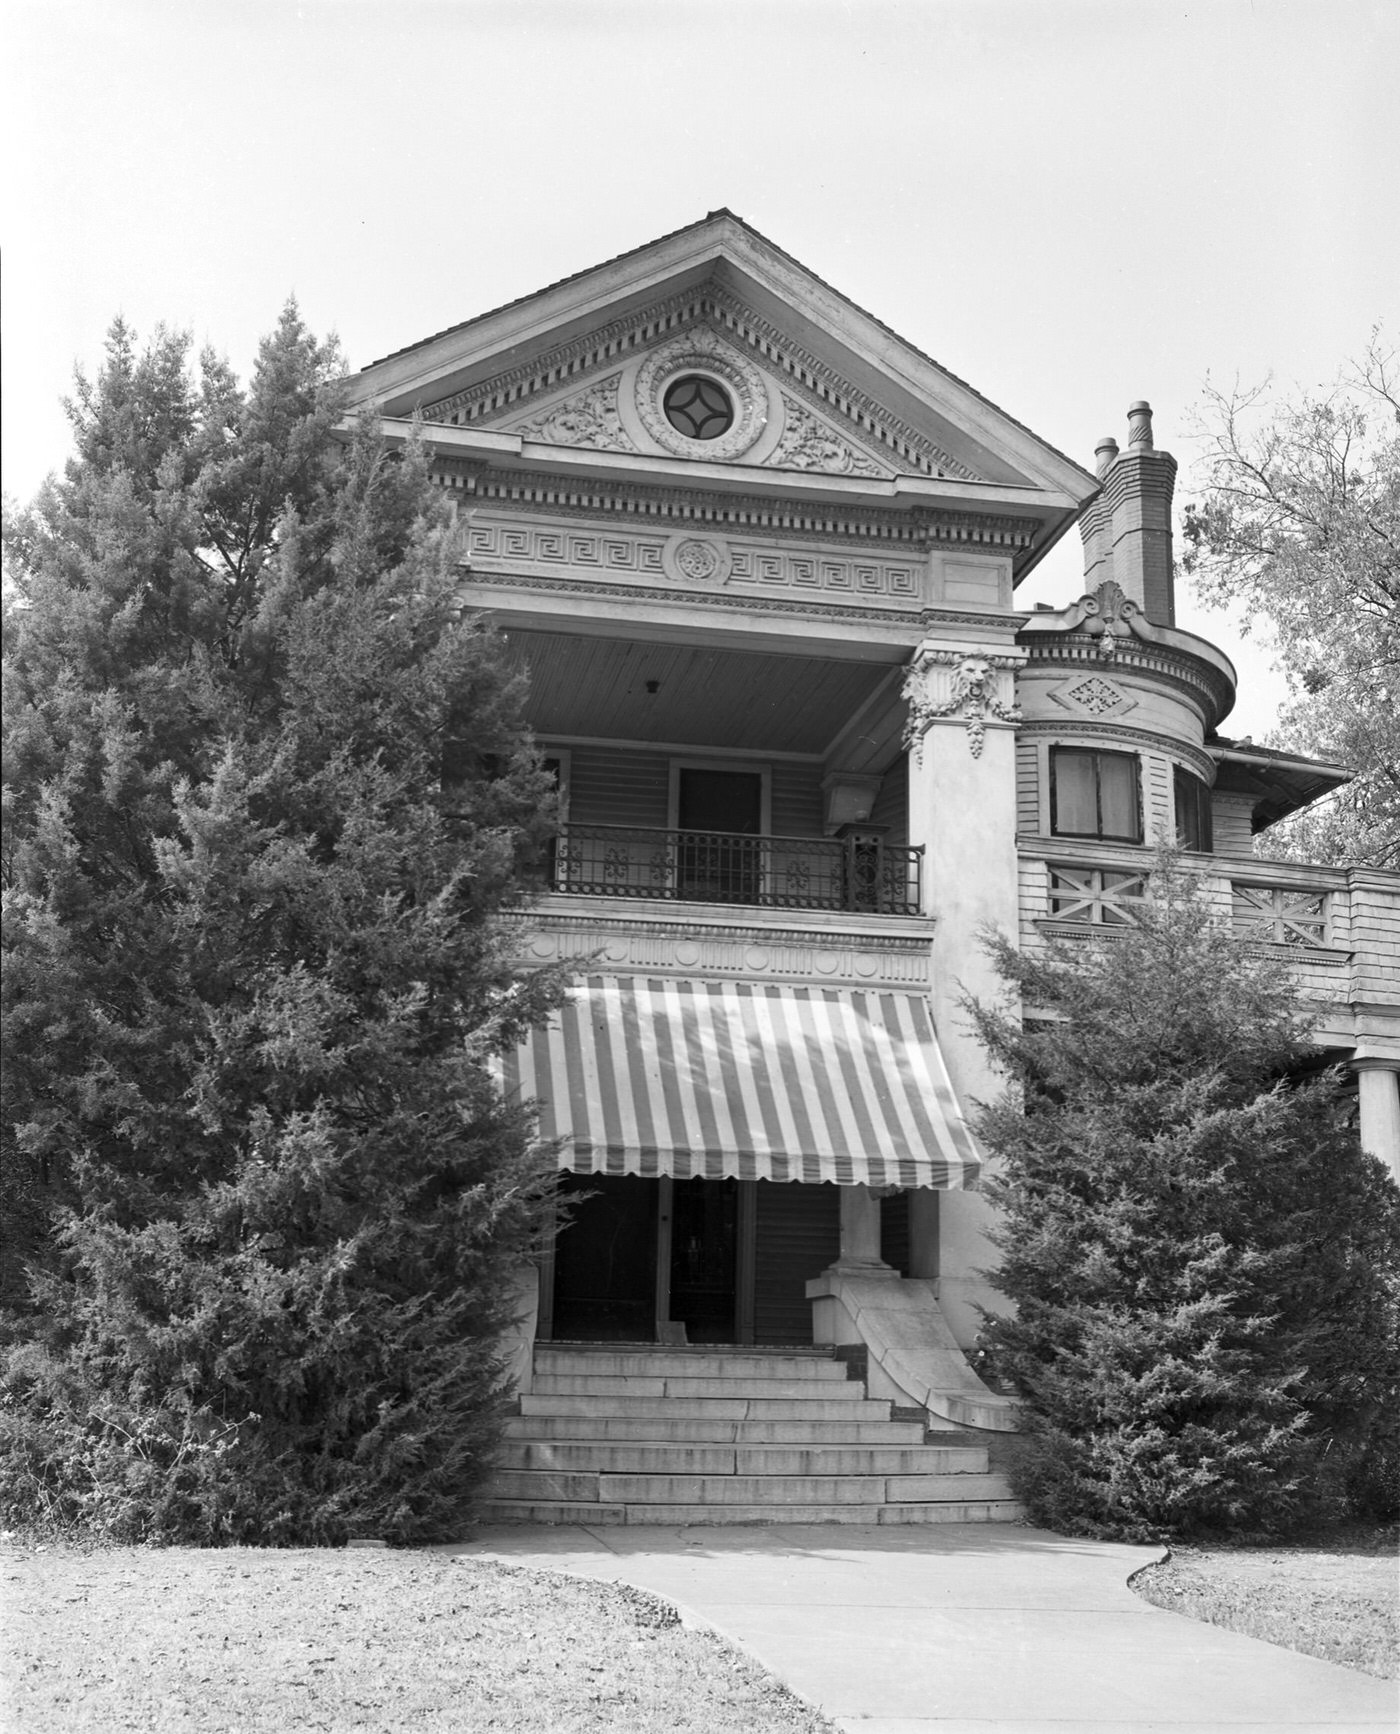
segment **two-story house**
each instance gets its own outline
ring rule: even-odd
[[[1252,856],[1251,835],[1346,779],[1346,771],[1224,738],[1236,675],[1218,648],[1174,626],[1170,513],[1175,461],[1154,448],[1149,407],[1131,407],[1123,449],[1104,441],[1094,474],[1063,455],[724,210],[672,235],[392,354],[358,375],[355,397],[378,407],[393,438],[421,417],[438,481],[456,503],[464,537],[463,602],[489,613],[531,680],[531,721],[557,775],[563,821],[548,893],[521,926],[523,960],[588,956],[570,1007],[506,1065],[506,1087],[536,1099],[576,1200],[528,1306],[537,1340],[776,1347],[832,1342],[864,1346],[872,1394],[920,1408],[938,1424],[1006,1425],[1002,1407],[965,1365],[993,1257],[966,1108],[999,1087],[959,1008],[963,995],[996,992],[978,933],[1090,935],[1130,918],[1159,832],[1177,836],[1243,932],[1288,954],[1325,1003],[1318,1038],[1357,1067],[1363,1138],[1400,1162],[1400,905],[1396,875],[1267,863]],[[1076,523],[1084,540],[1085,581],[1062,609],[1017,610],[1016,586]]]

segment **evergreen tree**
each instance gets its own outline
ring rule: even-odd
[[[1027,1448],[1016,1475],[1034,1518],[1068,1532],[1135,1538],[1202,1532],[1268,1535],[1348,1510],[1381,1516],[1400,1503],[1400,1341],[1400,1197],[1379,1161],[1362,1151],[1334,1074],[1311,1072],[1307,1017],[1283,963],[1249,954],[1217,917],[1197,882],[1164,855],[1134,927],[1089,949],[1065,941],[1028,954],[994,940],[997,970],[1026,1010],[1024,1026],[1005,1009],[971,1006],[981,1037],[1014,1085],[980,1115],[980,1134],[1001,1165],[986,1190],[999,1209],[997,1286],[1016,1311],[987,1318],[983,1340],[994,1367],[1020,1397]]]
[[[549,830],[549,798],[497,640],[458,610],[452,532],[419,453],[388,454],[368,421],[345,439],[335,346],[316,343],[290,305],[260,351],[248,390],[210,354],[191,380],[184,338],[161,332],[143,352],[118,322],[101,373],[70,404],[77,455],[6,530],[16,597],[6,616],[4,1187],[32,1298],[11,1308],[0,1495],[10,1522],[38,1511],[125,1539],[315,1542],[361,1531],[406,1541],[454,1534],[488,1462],[505,1396],[495,1341],[509,1318],[514,1268],[531,1252],[548,1175],[524,1115],[493,1088],[490,1059],[558,1000],[555,975],[514,973],[502,914],[527,893]]]

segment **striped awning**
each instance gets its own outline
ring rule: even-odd
[[[559,1141],[561,1168],[580,1173],[817,1182],[948,1189],[975,1186],[981,1162],[955,1101],[924,999],[909,994],[757,984],[599,976],[580,981],[566,1006],[503,1061],[503,1084],[510,1095],[538,1101],[541,1137]]]

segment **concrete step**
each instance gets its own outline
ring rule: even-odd
[[[740,1395],[761,1394],[773,1399],[818,1400],[847,1388],[862,1389],[844,1378],[790,1378],[777,1376],[749,1377],[711,1377],[687,1375],[647,1375],[636,1373],[612,1375],[583,1373],[535,1373],[531,1391],[538,1395],[589,1395],[595,1397],[704,1397],[729,1398]]]
[[[854,1396],[840,1399],[772,1399],[764,1397],[681,1397],[597,1396],[585,1394],[560,1394],[529,1392],[519,1398],[523,1415],[565,1415],[727,1420],[874,1422],[889,1420],[891,1404]],[[851,1384],[849,1389],[858,1393],[863,1387]]]
[[[879,1506],[871,1504],[787,1506],[763,1504],[731,1506],[682,1505],[670,1506],[601,1504],[542,1500],[534,1501],[496,1500],[484,1507],[483,1518],[487,1522],[601,1526],[626,1524],[705,1525],[845,1524],[852,1525],[1015,1522],[1024,1517],[1024,1508],[1013,1501],[969,1501],[935,1505]]]
[[[1002,1477],[990,1475],[780,1475],[607,1473],[501,1469],[493,1476],[489,1498],[527,1501],[556,1500],[581,1503],[720,1506],[762,1504],[776,1505],[925,1504],[945,1500],[966,1501],[1007,1499],[1011,1495]]]
[[[634,1441],[657,1443],[777,1444],[796,1447],[821,1444],[903,1446],[923,1444],[925,1431],[920,1422],[876,1421],[748,1420],[705,1419],[635,1418],[606,1415],[557,1415],[524,1414],[506,1419],[504,1436],[507,1440]],[[962,1434],[951,1442],[958,1449],[966,1448]]]
[[[962,1523],[1007,1523],[1023,1521],[1027,1515],[1026,1508],[1013,1498],[996,1498],[900,1504],[887,1504],[879,1508],[876,1521],[881,1524],[907,1525]]]
[[[843,1383],[847,1378],[846,1365],[827,1354],[806,1357],[689,1351],[563,1350],[536,1347],[533,1364],[536,1375],[594,1376],[696,1377],[766,1381],[774,1376]]]
[[[699,1445],[694,1443],[535,1441],[506,1440],[498,1460],[501,1470],[538,1471],[591,1471],[600,1473],[783,1476],[833,1475],[939,1477],[985,1476],[989,1472],[986,1452],[936,1449],[924,1446],[829,1445],[816,1447]]]

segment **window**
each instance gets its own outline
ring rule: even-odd
[[[715,380],[689,373],[669,386],[664,395],[663,410],[670,425],[686,437],[704,441],[716,439],[729,431],[734,421],[734,409],[728,394]]]
[[[1212,850],[1211,802],[1209,787],[1200,779],[1179,767],[1174,770],[1173,781],[1177,844],[1185,850],[1208,852]]]
[[[1055,835],[1088,837],[1137,843],[1142,839],[1140,810],[1138,758],[1133,754],[1056,746],[1050,754],[1051,810],[1052,831]]]

